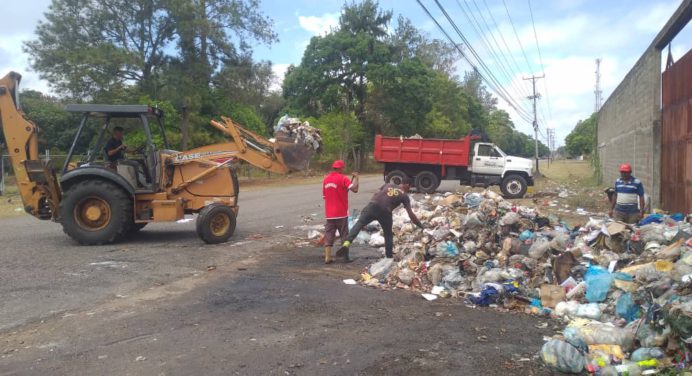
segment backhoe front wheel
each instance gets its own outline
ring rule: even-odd
[[[132,199],[129,195],[116,185],[102,180],[86,180],[74,184],[66,190],[63,199],[60,204],[60,219],[64,232],[79,243],[86,245],[99,245],[114,242],[126,234],[133,216]]]
[[[236,219],[235,214],[230,207],[222,204],[213,204],[207,206],[201,210],[197,218],[196,225],[196,229],[199,236],[202,240],[209,244],[216,244],[226,242],[232,235],[235,230],[236,224]]]

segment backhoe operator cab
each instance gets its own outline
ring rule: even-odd
[[[65,184],[71,180],[86,173],[86,168],[108,169],[112,171],[101,171],[107,173],[114,171],[125,180],[115,178],[115,182],[128,191],[152,193],[157,190],[160,178],[157,153],[157,148],[153,140],[154,131],[159,133],[163,143],[163,150],[169,149],[162,120],[164,114],[161,110],[147,106],[133,105],[107,105],[73,104],[65,107],[68,112],[78,113],[82,115],[79,127],[62,169],[61,183]],[[124,149],[124,158],[119,158],[111,162],[108,155],[107,145],[116,128],[127,124],[132,123],[143,129],[146,139],[145,143],[135,148]],[[96,138],[85,153],[86,157],[76,163],[72,162],[80,139],[90,119],[96,119],[102,123]],[[134,132],[133,127],[126,127],[126,133]],[[152,131],[151,125],[155,125]]]
[[[158,133],[163,144],[163,150],[169,153],[177,153],[170,151],[163,124],[163,112],[159,109],[141,105],[122,105],[75,104],[66,106],[67,112],[78,113],[82,115],[80,124],[62,169],[61,184],[66,185],[71,180],[88,173],[107,174],[115,171],[120,178],[114,178],[114,182],[129,192],[150,193],[157,191],[160,184],[159,163],[157,148],[153,140],[153,134]],[[119,158],[113,161],[109,160],[107,145],[116,127],[125,127],[127,133],[135,132],[132,126],[127,127],[128,124],[142,129],[146,138],[145,143],[134,148],[130,144],[128,149],[124,149],[124,158]],[[77,146],[90,119],[95,119],[102,123],[96,137],[84,154],[84,158],[76,162],[72,162],[77,151]],[[97,173],[94,169],[99,169]]]

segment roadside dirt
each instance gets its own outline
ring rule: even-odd
[[[277,246],[250,263],[229,263],[204,274],[87,310],[71,312],[24,327],[1,337],[0,374],[62,375],[73,374],[151,374],[174,375],[202,374],[275,375],[545,375],[550,374],[537,359],[543,336],[553,334],[554,323],[542,318],[466,307],[459,300],[443,299],[429,303],[413,292],[376,290],[343,284],[342,279],[352,277],[377,257],[371,249],[354,249],[354,263],[324,266],[321,261],[321,250],[316,248],[287,249]],[[544,321],[551,324],[545,329],[535,328]]]

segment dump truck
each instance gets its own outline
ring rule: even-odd
[[[505,198],[521,198],[534,183],[533,176],[533,162],[529,159],[507,155],[493,143],[479,141],[481,137],[468,135],[460,139],[437,139],[375,136],[374,159],[384,165],[384,181],[397,184],[405,178],[412,178],[416,189],[421,192],[432,193],[439,187],[441,180],[459,180],[462,185],[487,187],[498,184]]]
[[[181,152],[170,149],[163,124],[163,112],[157,108],[139,105],[77,104],[67,106],[66,110],[82,117],[73,142],[61,170],[57,173],[51,162],[40,159],[38,148],[38,126],[26,118],[20,106],[19,91],[21,75],[12,71],[0,80],[0,118],[7,148],[25,211],[36,218],[60,223],[65,233],[81,244],[96,245],[118,241],[154,222],[178,221],[188,214],[197,214],[196,230],[200,238],[207,243],[227,242],[235,230],[238,212],[239,184],[235,169],[241,160],[266,171],[283,174],[305,168],[314,151],[290,138],[280,138],[272,142],[244,128],[226,116],[209,124],[227,137],[227,141]],[[129,151],[124,159],[110,162],[104,148],[111,131],[119,122],[143,131],[145,142]],[[95,139],[88,141],[88,151],[79,158],[76,153],[77,145],[84,145],[82,137],[92,137],[85,130],[96,122],[98,126]]]

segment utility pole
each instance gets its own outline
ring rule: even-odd
[[[602,105],[602,91],[600,88],[600,65],[602,59],[598,58],[594,61],[596,62],[595,81],[595,88],[594,93],[595,95],[594,112],[598,112]]]
[[[534,76],[522,79],[527,80],[531,80],[533,88],[533,95],[527,98],[533,100],[533,110],[534,118],[533,122],[535,145],[535,155],[536,171],[537,175],[540,175],[539,167],[538,148],[538,127],[536,107],[536,101],[540,98],[540,94],[536,92],[536,80],[545,77],[544,73],[543,75],[539,76]]]
[[[555,150],[555,129],[553,128],[549,128],[547,129],[548,139],[548,147],[550,151],[549,158],[549,163],[551,163],[553,159]]]

